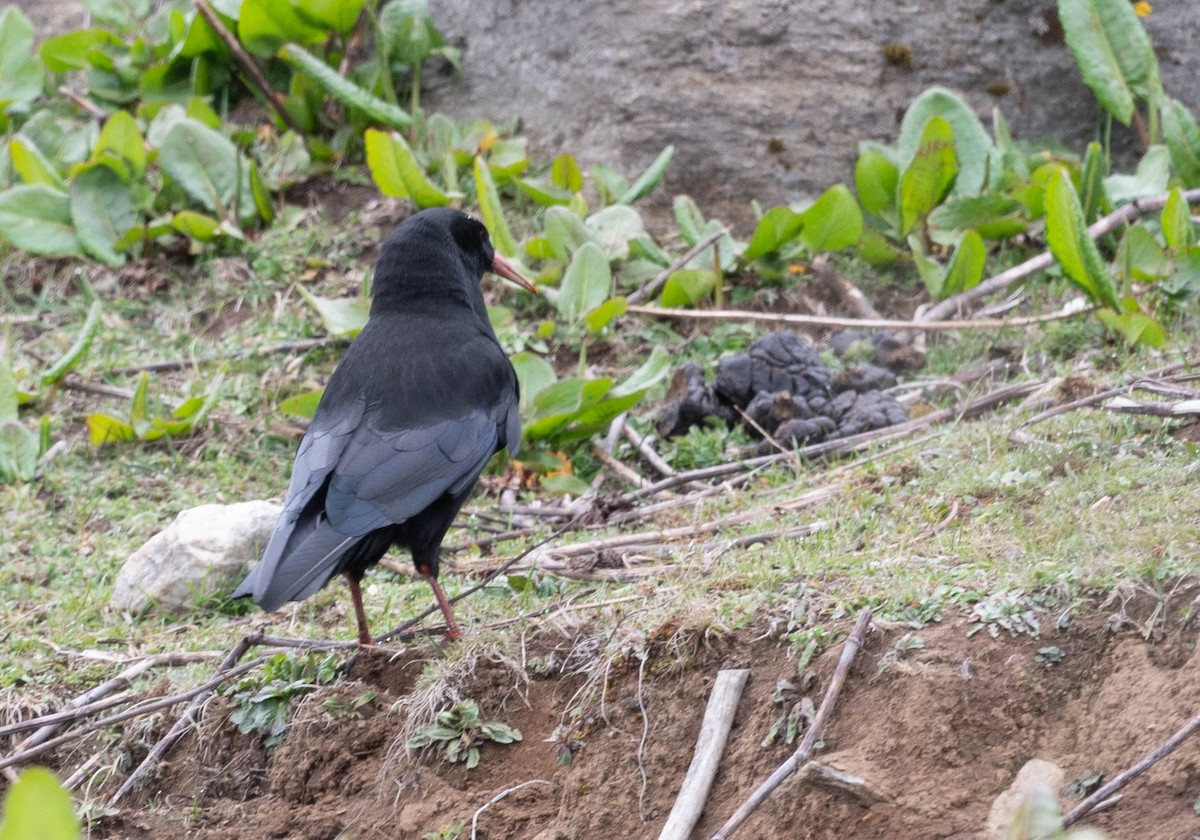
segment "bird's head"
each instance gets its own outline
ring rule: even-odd
[[[465,302],[478,310],[483,309],[480,283],[483,274],[490,271],[536,294],[536,288],[509,263],[496,253],[486,229],[481,222],[453,208],[442,207],[422,211],[406,219],[384,242],[377,265],[372,290],[377,306],[401,306],[416,299],[457,300]]]

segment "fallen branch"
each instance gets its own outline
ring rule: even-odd
[[[720,670],[714,683],[698,737],[692,760],[674,805],[658,840],[688,840],[703,810],[724,749],[737,707],[749,674],[749,669]]]
[[[1172,752],[1200,728],[1200,714],[1198,714],[1144,758],[1122,772],[1087,797],[1063,817],[1063,828],[1068,827],[1097,809],[1123,787]]]
[[[963,310],[965,305],[1002,290],[1036,273],[1050,267],[1054,261],[1053,255],[1047,251],[1039,255],[983,281],[971,289],[943,300],[926,311],[922,317],[933,323]],[[1169,195],[1165,195],[1136,199],[1113,213],[1098,220],[1087,229],[1088,236],[1094,240],[1108,233],[1148,212],[1160,210],[1165,206]],[[1183,192],[1184,200],[1189,204],[1200,203],[1200,188]]]
[[[1095,306],[1068,308],[1049,314],[1008,319],[944,320],[918,320],[870,319],[732,310],[709,310],[671,309],[630,304],[627,311],[634,314],[673,319],[754,322],[798,326],[842,328],[871,330],[875,329],[921,331],[953,331],[990,330],[1026,327],[1071,318],[1094,310]]]
[[[1126,393],[1140,380],[1151,380],[1164,378],[1178,371],[1200,366],[1200,359],[1192,359],[1187,361],[1170,364],[1144,373],[1128,376],[1123,384],[1049,409],[1023,421],[1017,428],[1025,428],[1062,414],[1102,402],[1113,397]]]
[[[862,643],[873,612],[865,607],[859,614],[851,634],[847,639],[837,666],[818,711],[802,742],[795,752],[764,782],[751,795],[720,828],[712,835],[711,840],[728,840],[760,805],[770,796],[777,787],[801,766],[810,760],[811,755],[831,715],[838,696],[855,657]]]
[[[476,840],[477,836],[477,825],[480,815],[489,808],[497,803],[509,795],[531,785],[548,785],[554,787],[558,787],[554,783],[546,780],[538,779],[533,779],[503,790],[494,796],[486,803],[473,813],[471,825],[471,836],[472,840]]]
[[[653,448],[650,443],[651,436],[642,437],[631,425],[627,424],[622,429],[623,434],[637,449],[645,461],[664,477],[674,476],[676,472]]]
[[[1176,402],[1141,402],[1123,397],[1118,395],[1102,407],[1106,410],[1118,413],[1164,417],[1176,417],[1200,414],[1200,400],[1194,399],[1183,400]]]

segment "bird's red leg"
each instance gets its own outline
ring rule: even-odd
[[[453,615],[450,604],[436,578],[428,574],[423,574],[432,588],[447,625],[447,637],[453,640],[461,639],[463,635]]]
[[[358,629],[358,639],[360,646],[370,646],[375,643],[369,631],[363,604],[361,590],[359,582],[351,573],[347,572],[344,576],[348,583],[356,614]]]

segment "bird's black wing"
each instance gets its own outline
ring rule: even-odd
[[[321,405],[330,404],[330,412],[318,411],[313,428],[299,450],[284,512],[261,562],[235,594],[250,594],[267,610],[313,594],[339,571],[342,557],[359,538],[381,527],[406,522],[444,494],[460,495],[468,491],[492,455],[507,444],[514,452],[520,439],[516,384],[511,365],[491,338],[458,325],[446,325],[433,346],[417,346],[393,336],[388,358],[375,358],[370,378],[337,377],[342,370],[357,370],[363,353],[348,354],[332,380]]]

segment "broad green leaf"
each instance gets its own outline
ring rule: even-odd
[[[1099,142],[1092,141],[1087,147],[1080,175],[1079,193],[1086,223],[1090,224],[1098,218],[1105,206],[1104,178],[1108,175],[1107,168],[1107,158]]]
[[[945,271],[940,264],[925,254],[919,236],[915,234],[907,238],[913,260],[918,273],[932,298],[938,300],[945,297]]]
[[[1160,347],[1165,343],[1166,333],[1163,327],[1156,320],[1135,309],[1119,314],[1106,309],[1097,312],[1098,319],[1112,330],[1121,334],[1129,346],[1143,346]]]
[[[147,161],[147,152],[144,139],[134,118],[127,111],[119,110],[109,117],[102,130],[93,154],[93,159],[98,159],[107,153],[126,162],[130,169],[132,177],[136,179],[142,178],[145,172]]]
[[[367,117],[384,126],[397,129],[407,127],[412,121],[412,117],[401,108],[377,97],[345,78],[321,59],[297,44],[289,43],[278,50],[279,57],[307,75],[328,94],[346,107],[360,111]]]
[[[324,387],[314,390],[294,395],[280,402],[278,408],[282,412],[305,419],[313,419],[324,392]]]
[[[838,184],[826,190],[803,214],[804,224],[800,234],[801,239],[810,252],[822,252],[839,250],[856,244],[862,236],[862,215],[859,206],[846,186]]]
[[[72,31],[46,39],[38,47],[39,57],[49,70],[56,73],[63,73],[78,70],[85,70],[92,66],[87,55],[94,49],[120,42],[111,32],[103,29],[92,28]]]
[[[12,245],[30,253],[48,256],[81,256],[81,246],[72,222],[70,197],[65,193],[43,185],[24,185],[11,188],[0,194],[0,238]]]
[[[1169,195],[1161,217],[1161,226],[1168,248],[1179,249],[1195,246],[1197,240],[1195,228],[1192,221],[1188,204],[1185,200],[1180,189],[1176,187]]]
[[[954,182],[958,169],[951,124],[943,118],[935,116],[929,119],[921,135],[921,142],[910,162],[904,170],[899,183],[899,201],[901,221],[901,233],[906,236],[938,205]]]
[[[663,249],[648,235],[633,238],[629,243],[631,256],[645,260],[659,267],[666,267],[672,264],[672,257]]]
[[[615,202],[630,190],[626,179],[610,167],[604,164],[597,164],[592,167],[592,178],[600,197],[601,206]]]
[[[564,207],[551,207],[545,213],[543,223],[545,235],[557,258],[564,261],[568,260],[584,243],[592,241],[592,235],[578,215]]]
[[[535,397],[546,388],[555,383],[557,378],[553,366],[543,358],[528,352],[520,352],[509,358],[518,379],[520,397],[519,408],[522,416],[529,416]]]
[[[681,269],[671,274],[666,280],[659,301],[659,305],[668,308],[681,308],[693,306],[708,297],[716,287],[717,275],[712,269]]]
[[[1160,281],[1170,268],[1172,262],[1164,249],[1144,225],[1136,224],[1128,227],[1118,247],[1114,265],[1121,275],[1130,281],[1142,283]]]
[[[541,178],[528,178],[526,179],[516,179],[515,183],[527,196],[538,204],[544,206],[564,205],[570,202],[572,193],[551,181]]]
[[[967,230],[963,235],[953,256],[946,270],[942,294],[948,297],[965,291],[977,285],[982,280],[987,256],[986,247],[980,235],[975,230]]]
[[[863,208],[874,215],[886,219],[894,213],[899,177],[899,170],[896,163],[883,154],[872,149],[864,149],[859,155],[855,168],[855,189]]]
[[[301,295],[317,312],[327,332],[332,335],[352,337],[358,334],[367,322],[370,309],[370,301],[362,297],[333,299],[315,296],[302,287],[296,286]]]
[[[584,225],[590,235],[590,239],[600,245],[609,261],[621,259],[628,255],[630,240],[645,235],[646,231],[641,215],[635,209],[623,204],[618,204],[602,209],[585,220]]]
[[[86,355],[100,327],[102,308],[101,300],[92,301],[79,334],[71,347],[42,374],[41,381],[43,385],[50,385],[60,381],[69,373],[74,370]]]
[[[90,443],[94,446],[101,446],[109,443],[133,441],[137,440],[137,434],[131,425],[121,420],[99,413],[94,413],[87,416],[86,423],[89,433]]]
[[[994,150],[991,140],[979,119],[967,104],[957,95],[945,89],[933,87],[921,94],[909,107],[902,121],[898,143],[898,164],[901,171],[909,169],[925,142],[929,119],[940,118],[949,124],[950,132],[944,139],[951,142],[957,167],[957,178],[954,182],[954,192],[958,195],[976,195],[984,188]]]
[[[1192,247],[1183,249],[1175,253],[1170,268],[1170,272],[1163,283],[1164,291],[1173,296],[1178,296],[1189,298],[1200,296],[1200,247]]]
[[[42,184],[58,190],[65,190],[67,185],[52,163],[44,156],[39,148],[30,140],[19,135],[9,143],[9,151],[13,167],[26,184]]]
[[[612,380],[604,377],[590,380],[575,378],[559,381],[540,390],[533,398],[532,420],[524,426],[524,437],[534,440],[549,436],[567,424],[586,406],[595,404],[612,389]]]
[[[231,211],[235,194],[241,189],[238,202],[239,212],[243,219],[256,219],[256,209],[248,189],[248,161],[224,135],[190,118],[184,117],[173,126],[164,138],[160,152],[160,163],[166,172],[191,198],[210,211],[221,213]]]
[[[559,286],[559,293],[555,303],[564,320],[572,325],[579,322],[583,316],[602,304],[612,293],[613,282],[608,260],[599,246],[591,241],[583,245],[574,255],[564,274]]]
[[[299,12],[300,3],[294,3],[289,0],[243,0],[237,22],[237,38],[250,53],[265,58],[273,56],[279,49],[290,42],[306,45],[322,43],[327,37],[326,29],[305,19]]]
[[[618,204],[630,204],[643,197],[655,188],[662,179],[674,153],[674,145],[668,145],[649,166],[617,200]]]
[[[113,169],[102,163],[93,163],[77,171],[71,183],[70,194],[71,215],[79,241],[88,255],[110,266],[120,266],[125,257],[116,250],[116,243],[122,240],[138,220],[130,188]]]
[[[689,246],[694,246],[703,238],[706,222],[695,201],[688,195],[679,195],[674,199],[673,207],[676,219],[683,237]]]
[[[799,234],[805,223],[805,216],[786,206],[779,206],[766,211],[760,219],[742,256],[744,260],[750,261],[774,252],[793,240]]]
[[[660,345],[655,345],[648,359],[624,381],[614,386],[608,396],[614,398],[643,394],[645,391],[663,381],[670,369],[670,354]]]
[[[551,179],[558,186],[572,193],[580,192],[584,186],[584,180],[580,169],[574,157],[568,153],[561,153],[554,160],[551,171]]]
[[[877,230],[865,227],[859,243],[859,254],[872,265],[877,266],[893,265],[906,257],[905,252],[899,248]]]
[[[252,159],[249,163],[249,190],[257,212],[264,222],[269,225],[275,219],[275,208],[270,191],[260,173],[257,162]]]
[[[1091,299],[1119,311],[1119,307],[1112,281],[1104,261],[1092,239],[1088,236],[1081,206],[1074,188],[1065,170],[1060,169],[1057,174],[1049,179],[1046,189],[1046,231],[1049,248],[1070,279],[1086,292]]]
[[[210,23],[200,14],[196,12],[191,12],[190,19],[179,13],[178,21],[183,24],[182,38],[177,39],[178,55],[183,58],[193,59],[206,53],[219,54],[223,56],[228,54],[227,47]]]
[[[1007,238],[1028,228],[1028,221],[1019,202],[1007,195],[996,193],[987,193],[980,196],[961,196],[951,197],[934,209],[928,217],[931,239],[939,244],[947,245],[957,240],[964,230],[973,229],[985,239]]]
[[[1104,179],[1105,189],[1114,205],[1119,205],[1143,196],[1158,195],[1166,191],[1170,173],[1170,158],[1168,149],[1164,146],[1157,145],[1149,148],[1139,163],[1134,175],[1114,174]]]
[[[419,208],[447,205],[451,198],[429,180],[408,143],[396,133],[367,129],[364,135],[367,161],[373,179],[382,192],[393,197],[410,199]]]
[[[39,450],[38,437],[18,421],[11,420],[0,420],[0,484],[18,481],[30,481],[35,477]],[[4,836],[2,827],[0,827],[0,837]]]
[[[14,5],[8,5],[0,14],[0,111],[5,103],[16,101],[31,101],[41,94],[44,82],[44,70],[39,59],[32,55],[34,46],[34,30],[31,21]]]
[[[214,217],[193,210],[185,210],[177,213],[172,217],[171,226],[177,231],[199,242],[211,242],[216,236],[221,222]]]
[[[516,243],[505,219],[499,194],[490,170],[485,160],[477,155],[474,162],[474,174],[478,201],[485,226],[489,232],[496,251],[505,257],[515,258],[518,252]]]
[[[616,318],[622,316],[627,311],[628,303],[625,297],[620,296],[611,298],[592,310],[584,316],[584,321],[589,331],[593,333],[599,333]]]
[[[1128,0],[1058,0],[1058,8],[1066,42],[1074,55],[1084,81],[1093,91],[1100,104],[1123,124],[1128,125],[1132,118],[1135,99],[1146,99],[1149,95],[1149,84],[1153,71],[1149,63],[1155,60],[1150,40]]]
[[[22,771],[16,782],[11,785],[4,803],[3,824],[0,828],[0,840],[78,840],[81,834],[81,826],[69,793],[60,784],[52,773],[44,768],[34,767]]]
[[[138,380],[131,403],[130,416],[130,424],[137,436],[142,439],[151,426],[148,397],[148,389],[149,377],[148,372],[143,371]]]
[[[488,164],[494,178],[500,183],[505,184],[522,174],[529,164],[529,159],[526,153],[526,140],[522,137],[495,140],[492,144],[487,157]]]
[[[295,5],[301,16],[318,25],[345,35],[351,32],[355,26],[365,4],[365,0],[296,0]]]
[[[1185,188],[1200,187],[1200,131],[1193,116],[1186,106],[1176,99],[1166,98],[1161,107],[1161,121],[1163,136],[1170,153],[1173,168]]]

